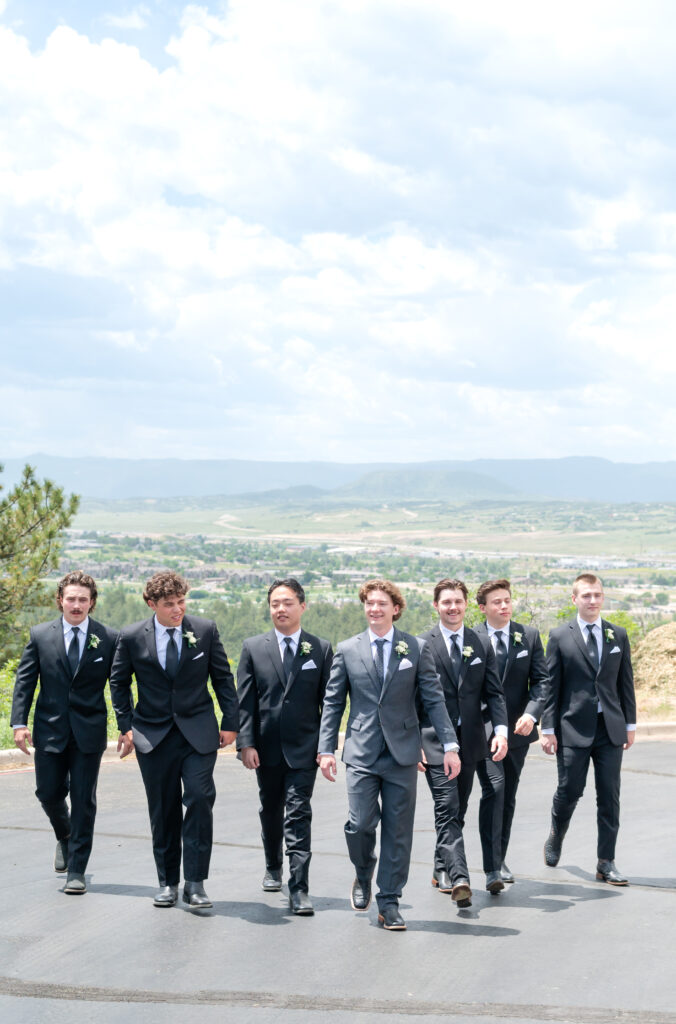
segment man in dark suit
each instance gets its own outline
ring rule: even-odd
[[[456,898],[459,906],[470,906],[469,876],[462,842],[458,840],[458,825],[462,830],[475,775],[478,774],[483,787],[491,786],[495,795],[493,806],[485,808],[479,823],[487,891],[497,895],[504,887],[500,874],[501,850],[493,829],[494,816],[502,813],[503,776],[499,763],[507,753],[507,716],[504,698],[492,648],[485,651],[477,634],[463,623],[469,597],[465,582],[454,579],[443,579],[434,588],[434,606],[439,615],[439,623],[422,637],[429,645],[442,683],[446,706],[460,746],[461,769],[457,781],[457,788],[428,767],[439,763],[440,749],[433,722],[422,720],[422,750],[427,763],[426,776],[433,796],[437,837],[433,883]],[[491,759],[482,712],[482,702],[488,706],[495,733],[490,744]]]
[[[123,758],[135,748],[148,800],[154,854],[160,888],[153,901],[156,907],[172,907],[177,901],[183,845],[184,884],[183,901],[193,908],[203,909],[212,905],[202,885],[208,876],[213,834],[213,806],[216,794],[213,776],[217,751],[235,741],[239,722],[237,697],[229,664],[214,621],[185,615],[188,583],[173,571],[158,572],[147,582],[143,597],[155,615],[122,630],[111,672],[110,688],[120,733],[118,748]],[[223,715],[219,729],[207,683],[209,678]],[[136,679],[139,701],[134,708],[131,693],[132,674]]]
[[[316,776],[319,727],[322,703],[333,655],[329,642],[301,630],[301,618],[306,608],[304,590],[295,578],[276,579],[269,588],[267,598],[274,627],[270,632],[244,640],[237,675],[237,688],[240,705],[240,728],[237,745],[244,767],[256,770],[260,799],[260,817],[266,868],[263,883],[263,891],[278,892],[282,884],[282,843],[284,837],[289,861],[289,906],[295,915],[312,915],[313,907],[308,892],[309,865],[311,857],[311,800]]]
[[[496,657],[496,663],[506,702],[508,722],[508,752],[501,764],[504,771],[504,796],[502,816],[497,813],[499,803],[492,782],[492,762],[487,759],[485,777],[490,785],[485,786],[482,778],[482,796],[480,806],[480,818],[488,823],[491,819],[501,848],[501,877],[504,882],[514,883],[514,877],[505,862],[509,842],[519,780],[530,744],[538,739],[537,722],[541,716],[549,680],[542,643],[538,630],[512,621],[511,585],[509,580],[498,579],[485,582],[478,588],[476,601],[486,621],[477,627],[476,632],[486,652],[490,646]],[[483,712],[488,732],[493,729],[487,707]]]
[[[62,615],[55,620],[31,627],[29,640],[18,665],[11,715],[16,745],[27,754],[27,744],[35,746],[36,795],[51,822],[57,840],[54,867],[57,872],[67,871],[65,894],[82,894],[86,892],[85,872],[91,852],[96,811],[96,790],[101,759],[107,743],[107,711],[104,696],[105,685],[110,673],[117,633],[89,616],[96,604],[97,588],[92,576],[74,570],[58,582],[56,600]],[[32,737],[28,725],[29,714],[38,680],[40,688],[35,710]],[[70,811],[66,799],[70,792]]]
[[[427,643],[394,627],[406,603],[396,584],[375,578],[363,584],[358,595],[364,605],[368,630],[338,645],[326,691],[319,738],[319,762],[324,777],[335,782],[336,768],[335,756],[341,719],[349,695],[350,708],[342,757],[346,767],[349,813],[345,834],[349,855],[356,872],[350,899],[355,910],[367,910],[371,900],[371,880],[376,863],[375,850],[376,828],[380,820],[381,838],[377,882],[378,921],[388,930],[404,930],[406,925],[397,908],[409,871],[416,796],[417,765],[420,754],[420,732],[416,704],[417,692],[444,747],[443,760],[446,774],[456,776],[461,766],[454,748],[457,740],[447,714],[440,684]]]
[[[625,629],[601,618],[604,597],[603,584],[594,573],[582,573],[574,580],[572,599],[577,609],[576,618],[551,631],[547,648],[547,660],[550,682],[541,724],[542,732],[541,743],[545,752],[557,754],[558,786],[553,799],[551,829],[543,851],[546,865],[556,866],[573,811],[584,790],[590,759],[594,762],[597,803],[597,879],[616,885],[627,885],[628,881],[617,869],[614,862],[619,823],[620,775],[623,752],[634,743],[636,723],[636,708],[629,640]]]

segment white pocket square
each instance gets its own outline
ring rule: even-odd
[[[401,670],[412,667],[412,663],[409,659],[404,657],[401,661],[399,665],[399,670]]]
[[[619,646],[614,646],[609,653],[612,655],[612,654],[621,653]]]
[[[470,661],[470,666],[481,664],[482,662],[481,658],[477,657],[471,662]]]
[[[204,652],[200,652],[200,653],[193,657],[192,660],[197,660],[202,657],[204,656]]]
[[[94,663],[102,662],[103,661],[103,657],[98,657],[100,658],[95,659]]]
[[[520,658],[527,657],[529,652],[526,650],[522,650],[524,651],[519,652],[516,657],[517,661]]]
[[[311,658],[310,660],[302,664],[302,670],[306,670],[310,669],[317,668],[315,661]]]

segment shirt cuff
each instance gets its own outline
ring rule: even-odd
[[[443,745],[444,753],[451,751],[454,752],[458,752],[460,748],[457,743],[446,743]]]
[[[537,722],[537,718],[530,713],[526,711],[525,713],[524,711],[524,717],[528,717],[535,723]]]
[[[14,730],[22,728],[27,728],[27,724],[23,723],[25,724],[19,724],[11,725],[10,727]]]
[[[636,730],[637,727],[635,723],[633,724],[627,724],[626,727],[627,732],[633,731],[637,731]]]
[[[507,739],[508,735],[508,727],[504,725],[497,725],[494,727],[494,731],[497,736],[501,736]]]
[[[541,730],[541,734],[544,735],[554,735],[555,731],[554,729],[548,729],[542,728]]]

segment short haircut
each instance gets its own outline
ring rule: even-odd
[[[161,599],[176,596],[181,597],[187,595],[189,588],[188,582],[178,574],[170,570],[164,570],[154,574],[146,584],[143,594],[143,598],[146,603],[152,601],[156,603]]]
[[[468,601],[468,589],[466,585],[463,581],[456,579],[451,579],[447,578],[439,581],[434,588],[434,603],[436,604],[442,591],[447,589],[454,590],[460,590],[463,594],[465,601]]]
[[[486,605],[488,596],[494,591],[503,589],[508,591],[511,597],[511,582],[507,579],[494,579],[482,583],[478,589],[476,595],[476,600],[478,605]]]
[[[66,574],[58,581],[56,595],[57,604],[61,609],[65,588],[70,585],[77,585],[89,589],[92,603],[91,608],[95,607],[98,594],[96,584],[93,578],[79,569]]]
[[[585,572],[578,575],[573,582],[572,591],[575,596],[580,588],[577,584],[592,584],[599,583],[603,590],[603,582],[596,574],[589,572]]]
[[[391,599],[394,605],[399,607],[399,611],[393,615],[393,621],[397,621],[407,605],[404,597],[397,585],[388,580],[374,578],[364,582],[359,591],[359,599],[364,605],[369,594],[376,590],[384,591]]]
[[[303,587],[295,578],[290,577],[282,579],[275,579],[268,588],[267,596],[268,604],[270,604],[272,594],[274,590],[281,587],[285,587],[293,591],[296,595],[300,603],[305,603],[305,593]]]

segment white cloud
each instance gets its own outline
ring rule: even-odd
[[[116,15],[109,12],[102,15],[100,20],[107,26],[123,30],[141,30],[147,27],[150,14],[151,13],[148,7],[144,5],[140,6],[125,14],[121,15]]]

